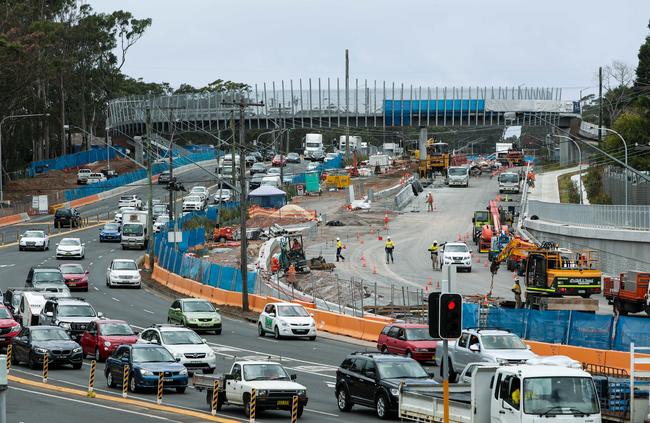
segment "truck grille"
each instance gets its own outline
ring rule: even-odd
[[[56,350],[52,350],[49,352],[53,355],[69,355],[71,352],[71,350],[67,349],[62,350],[58,350],[54,349]]]
[[[183,355],[187,358],[192,359],[203,358],[207,355],[204,353],[186,353]]]
[[[293,390],[270,390],[268,394],[268,398],[279,399],[287,398],[291,398],[296,395],[298,395],[297,391]]]

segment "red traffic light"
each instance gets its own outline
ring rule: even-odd
[[[447,305],[448,310],[454,310],[456,307],[456,302],[454,301],[449,301]]]

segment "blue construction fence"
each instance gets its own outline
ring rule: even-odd
[[[119,156],[123,157],[125,152],[117,148],[113,149],[99,148],[93,148],[93,149],[76,153],[64,155],[56,158],[33,162],[30,165],[27,169],[28,176],[32,177],[37,174],[41,174],[53,170],[62,170],[81,166],[98,161],[103,161],[108,159],[114,159]]]
[[[65,191],[65,200],[69,201],[100,193],[112,189],[126,185],[147,178],[147,172],[144,168],[140,170],[122,175],[108,180],[104,182],[94,184],[80,187],[75,189],[70,189]],[[173,166],[175,168],[197,162],[216,159],[215,151],[206,152],[194,153],[174,159]],[[152,166],[152,171],[154,175],[158,174],[169,167],[167,163],[157,163]]]
[[[319,174],[327,170],[340,169],[344,167],[343,155],[339,154],[336,158],[318,164],[316,168],[312,172],[318,172]],[[292,179],[292,184],[305,184],[305,173],[295,174]]]
[[[240,269],[235,267],[225,266],[187,254],[188,249],[205,243],[206,234],[204,227],[182,231],[182,241],[176,246],[168,241],[168,227],[172,227],[174,221],[160,230],[154,239],[154,253],[158,260],[158,265],[171,272],[210,286],[232,291],[242,292],[242,281]],[[218,216],[218,207],[213,206],[204,212],[194,212],[180,218],[178,224],[181,229],[185,222],[196,217],[206,217],[216,223]],[[256,280],[256,272],[248,272],[248,292],[254,292]]]
[[[650,345],[650,333],[647,329],[647,319],[639,317],[602,315],[575,311],[549,311],[522,309],[488,308],[487,327],[506,329],[527,340],[607,350],[629,351],[630,342],[634,342],[639,345]],[[463,327],[477,327],[479,309],[477,304],[463,304]]]

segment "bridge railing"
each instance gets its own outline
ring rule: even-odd
[[[639,230],[650,230],[650,206],[599,205],[590,205],[568,204],[550,203],[534,200],[528,200],[527,217],[537,216],[540,220],[580,226],[588,226],[600,228],[621,228]]]

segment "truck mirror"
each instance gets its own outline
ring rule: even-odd
[[[470,344],[469,350],[473,352],[480,352],[480,346],[477,344],[472,344],[471,346]]]
[[[297,379],[297,375],[295,374],[291,374],[290,377],[291,380],[294,381]]]
[[[231,373],[227,373],[223,375],[224,380],[233,380],[234,378],[234,377]]]

